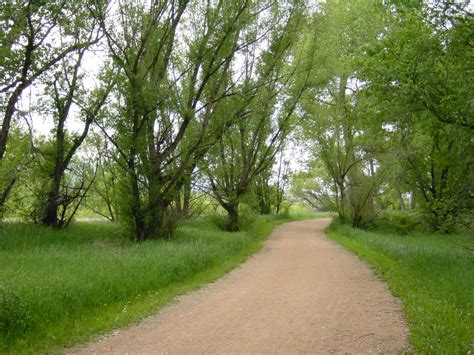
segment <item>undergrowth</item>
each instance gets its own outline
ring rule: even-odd
[[[420,353],[473,353],[474,347],[474,238],[464,235],[441,235],[410,231],[403,227],[398,226],[384,230],[380,224],[376,231],[365,231],[334,223],[327,230],[330,237],[369,262],[389,285],[392,292],[402,300],[410,329],[411,341]],[[400,228],[402,233],[395,233]]]

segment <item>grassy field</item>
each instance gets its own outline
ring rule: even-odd
[[[140,319],[160,308],[176,295],[190,290],[217,278],[236,266],[261,247],[264,237],[270,233],[274,226],[288,220],[283,219],[259,217],[250,224],[246,231],[235,233],[223,232],[207,220],[188,221],[178,229],[176,238],[171,241],[153,241],[137,244],[130,241],[122,235],[118,226],[107,223],[77,223],[67,230],[59,231],[18,223],[3,223],[0,228],[0,353],[33,353],[51,351],[89,339],[93,336]]]
[[[418,232],[414,233],[398,228],[402,235],[391,230],[363,231],[333,223],[327,230],[329,236],[373,265],[378,274],[388,283],[392,292],[402,300],[411,332],[411,341],[420,353],[450,353],[466,354],[474,352],[474,251],[474,239],[468,236],[456,235],[445,236]]]

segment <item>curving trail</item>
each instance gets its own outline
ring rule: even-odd
[[[391,295],[386,286],[374,276],[370,268],[356,257],[326,238],[323,231],[330,219],[290,222],[276,228],[262,250],[228,275],[198,291],[179,297],[177,302],[141,323],[113,333],[102,340],[78,349],[73,353],[237,353],[331,353],[401,353],[410,350],[407,329],[399,302]]]

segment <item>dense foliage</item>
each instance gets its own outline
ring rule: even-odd
[[[123,224],[136,241],[171,237],[178,219],[196,214],[193,208],[213,199],[228,216],[227,230],[238,230],[239,207],[243,201],[264,214],[281,209],[283,180],[282,157],[287,156],[289,139],[305,146],[307,170],[293,176],[293,197],[300,198],[316,208],[337,211],[340,220],[357,226],[369,225],[380,212],[389,209],[418,209],[431,229],[442,232],[472,227],[473,195],[473,91],[473,15],[467,1],[440,2],[367,0],[310,2],[300,0],[184,1],[180,0],[126,1],[89,0],[83,3],[59,1],[7,1],[2,4],[0,20],[0,111],[3,118],[0,136],[0,206],[5,217],[26,218],[38,224],[60,228],[68,226],[77,213],[92,213]]]
[[[210,187],[223,184],[222,167],[213,169],[216,176],[197,174],[198,168],[208,172],[216,152],[209,150],[219,143],[227,152],[233,130],[244,127],[259,126],[254,137],[248,137],[257,151],[234,163],[240,171],[235,179],[243,181],[243,190],[249,190],[259,172],[271,169],[277,149],[291,128],[289,123],[305,83],[298,83],[301,58],[295,54],[293,43],[297,41],[297,28],[303,21],[306,8],[303,1],[216,1],[208,2],[171,0],[123,2],[91,1],[79,5],[86,11],[76,11],[73,5],[62,1],[40,2],[7,2],[2,8],[1,18],[2,82],[0,102],[4,117],[0,140],[2,207],[4,214],[15,217],[26,217],[39,224],[60,228],[68,226],[78,210],[87,208],[111,220],[120,220],[138,241],[161,237],[171,238],[178,218],[189,216],[192,197],[197,194],[195,179],[212,182],[204,191],[222,194],[224,190]],[[273,110],[283,96],[285,103],[279,118],[273,117]],[[52,124],[50,132],[36,129],[43,122]],[[264,147],[272,135],[274,139],[269,148]],[[228,227],[237,230],[237,221]],[[243,195],[239,186],[238,200]],[[249,176],[248,169],[256,169]]]
[[[424,212],[424,219],[433,231],[448,232],[455,228],[472,230],[474,193],[472,182],[474,178],[473,113],[473,40],[474,20],[467,3],[445,2],[436,5],[410,1],[383,2],[377,1],[352,1],[348,2],[328,1],[313,17],[314,36],[321,63],[320,69],[302,102],[304,119],[299,135],[302,141],[307,144],[312,155],[306,171],[295,176],[294,193],[318,208],[328,208],[338,212],[340,220],[356,226],[368,226],[382,210],[417,209]]]

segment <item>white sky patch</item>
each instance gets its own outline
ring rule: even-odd
[[[384,123],[383,125],[382,123],[382,128],[386,131],[391,133],[396,131],[396,126],[393,124]]]

